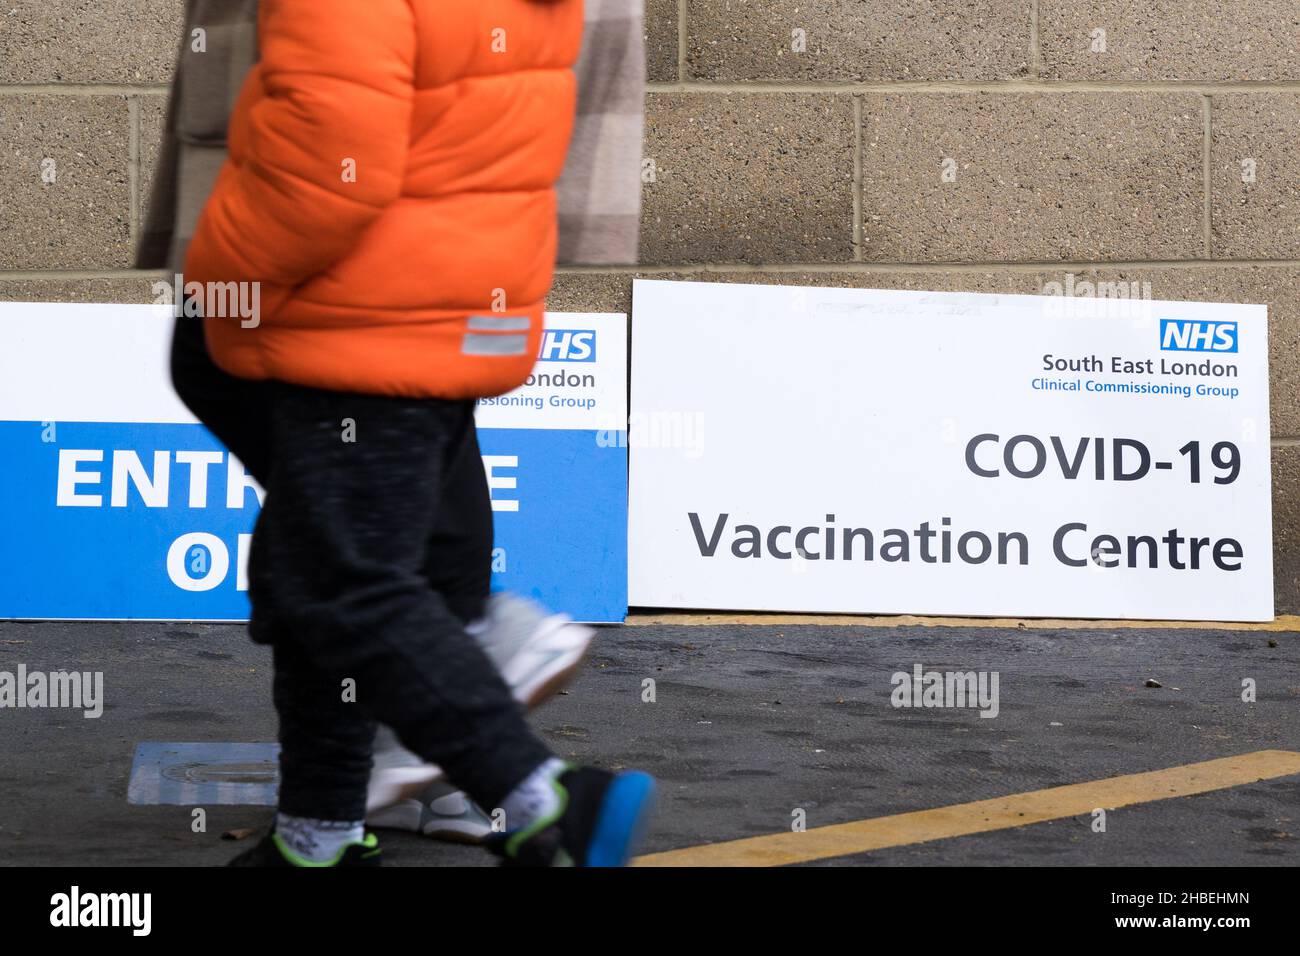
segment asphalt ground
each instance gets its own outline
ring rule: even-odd
[[[586,670],[567,692],[535,713],[533,720],[561,756],[610,768],[639,767],[660,779],[660,811],[643,851],[651,855],[762,836],[748,859],[779,863],[798,822],[822,845],[799,865],[1296,865],[1300,858],[1300,633],[1257,630],[1015,627],[902,627],[653,624],[601,628]],[[250,742],[275,740],[268,653],[247,640],[242,626],[150,623],[0,623],[0,671],[103,671],[105,704],[101,718],[85,719],[78,710],[0,709],[0,865],[215,865],[247,846],[221,834],[268,824],[268,807],[206,805],[206,832],[192,832],[193,806],[134,806],[126,801],[133,755],[139,742]],[[984,719],[975,708],[899,708],[892,705],[893,673],[925,670],[998,673],[998,715]],[[383,833],[388,865],[478,865],[492,862],[483,851],[399,833]],[[1040,823],[1012,807],[1003,823],[973,802],[1026,794],[1026,807],[1048,808]],[[1209,761],[1260,753],[1227,767],[1224,780],[1197,768]],[[1110,782],[1096,794],[1106,827],[1089,810],[1092,781]],[[680,863],[719,861],[693,850],[667,858]],[[866,820],[867,842],[855,831],[820,828]],[[1168,769],[1177,780],[1129,778]],[[1255,683],[1256,700],[1241,699],[1247,678]],[[931,839],[936,817],[947,837]]]

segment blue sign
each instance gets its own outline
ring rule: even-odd
[[[621,623],[627,611],[627,453],[621,435],[589,431],[484,428],[479,433],[480,446],[495,486],[504,478],[514,478],[515,488],[493,487],[495,538],[493,588],[524,594],[580,620]]]
[[[105,421],[94,421],[94,390],[50,375],[46,388],[63,396],[44,405],[29,381],[18,416],[0,404],[0,609],[0,618],[68,619],[247,620],[249,610],[245,567],[262,493],[240,464],[201,424],[165,420],[168,411],[135,383],[136,403],[129,408],[105,398]],[[494,510],[493,589],[515,591],[584,622],[621,622],[627,609],[626,325],[623,316],[557,315],[565,326],[551,350],[593,363],[597,331],[583,322],[604,320],[602,359],[581,376],[536,375],[510,396],[483,403],[479,411],[479,438]],[[121,421],[121,416],[157,407],[156,421]],[[89,400],[74,405],[65,400],[69,391],[83,391]],[[155,390],[171,391],[160,362]],[[57,369],[57,355],[31,358]]]
[[[0,577],[0,618],[244,620],[249,615],[244,567],[259,506],[258,491],[241,466],[201,424],[52,423],[26,422],[0,422],[0,525],[7,540]],[[589,431],[484,428],[479,442],[494,485],[494,588],[515,590],[584,621],[619,621],[626,612],[626,445],[619,436]]]

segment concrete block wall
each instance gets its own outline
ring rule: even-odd
[[[645,184],[640,269],[569,269],[558,275],[551,307],[563,310],[629,310],[632,277],[1033,293],[1074,273],[1078,280],[1148,282],[1154,298],[1268,303],[1271,317],[1277,609],[1300,612],[1300,7],[1292,0],[804,0],[647,0],[648,156],[654,160],[654,180]],[[150,276],[129,269],[151,171],[179,26],[181,0],[11,0],[0,8],[0,300],[148,301]],[[57,181],[42,182],[42,160],[55,159]],[[945,159],[957,175],[945,182]]]

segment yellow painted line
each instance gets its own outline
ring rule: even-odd
[[[1300,774],[1300,752],[1267,750],[1165,769],[1052,788],[998,798],[835,825],[705,845],[647,855],[635,860],[637,866],[767,867],[801,863],[882,849],[1017,827],[1092,813],[1096,808],[1115,808],[1219,790],[1279,777]]]
[[[1029,618],[977,618],[912,616],[757,613],[724,613],[692,612],[688,613],[634,613],[627,616],[624,623],[634,626],[661,625],[758,625],[792,626],[803,625],[876,627],[878,628],[912,626],[1014,629],[1195,629],[1268,632],[1300,632],[1300,615],[1282,615],[1269,622],[1227,622],[1059,619]]]

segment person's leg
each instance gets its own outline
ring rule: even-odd
[[[520,595],[501,593],[490,596],[493,537],[493,515],[490,495],[475,426],[469,428],[451,464],[444,487],[444,505],[429,545],[425,575],[435,590],[443,594],[451,611],[467,624],[521,702],[530,710],[555,694],[576,675],[595,632]]]
[[[262,635],[273,651],[273,700],[278,716],[282,757],[275,839],[298,861],[316,862],[334,857],[349,844],[363,839],[360,822],[365,816],[364,797],[358,806],[356,790],[363,792],[371,770],[370,748],[376,725],[360,709],[344,701],[339,677],[320,672],[287,635]],[[210,359],[200,319],[179,318],[174,327],[170,362],[173,385],[186,407],[242,462],[249,473],[265,488],[271,468],[270,426],[273,391],[270,383],[237,378],[223,371]]]
[[[443,501],[428,546],[424,573],[432,588],[443,595],[449,609],[464,625],[483,618],[490,589],[493,540],[493,520],[490,495],[475,426],[471,420],[451,458],[443,486]]]
[[[426,555],[425,576],[433,588],[444,596],[448,607],[486,651],[518,701],[530,710],[554,695],[576,675],[595,632],[512,593],[489,596],[492,575],[493,513],[476,428],[466,428],[459,450],[453,456],[443,488],[443,505]],[[381,726],[374,740],[374,764],[369,783],[367,820],[371,826],[412,830],[432,837],[460,841],[484,839],[491,831],[491,821],[484,810],[442,778],[442,772],[402,746],[391,729]]]
[[[306,816],[317,815],[336,820],[356,820],[364,816],[364,803],[354,799],[357,788],[363,789],[370,770],[369,750],[376,726],[366,713],[345,699],[342,677],[320,671],[298,645],[284,640],[273,647],[273,700],[280,717],[281,764],[284,779],[279,792],[279,807],[282,812]],[[334,787],[334,781],[347,778],[353,782],[350,788]]]
[[[525,722],[521,710],[491,662],[425,577],[428,546],[443,509],[442,484],[472,425],[472,403],[359,396],[279,385],[272,406],[273,463],[266,505],[254,536],[250,565],[254,638],[289,636],[318,670],[354,682],[359,709],[393,727],[404,744],[425,759],[437,763],[478,802],[492,808],[551,756]],[[343,773],[311,783],[306,814],[326,819],[350,799],[364,801],[365,788],[351,774]],[[289,775],[297,764],[290,753],[283,770]]]
[[[475,429],[469,428],[449,468],[440,517],[429,543],[424,576],[487,653],[518,701],[530,710],[556,693],[576,675],[595,632],[514,594],[489,595],[492,571],[493,521],[490,496]],[[381,725],[374,742],[374,764],[368,785],[367,822],[374,827],[401,829],[455,842],[480,841],[491,833],[492,822],[486,811],[442,778],[441,768],[429,764],[402,746],[392,730]]]
[[[323,861],[337,856],[348,844],[360,842],[364,838],[365,792],[371,769],[371,743],[377,726],[367,713],[346,699],[343,677],[319,670],[296,643],[284,639],[273,646],[273,700],[279,717],[280,763],[281,779],[275,830],[287,849],[303,860]]]
[[[223,371],[210,358],[205,342],[202,319],[178,318],[174,327],[171,354],[171,375],[174,388],[186,406],[242,463],[249,474],[265,488],[270,465],[269,383],[238,378]]]

